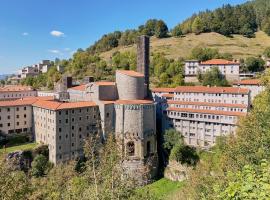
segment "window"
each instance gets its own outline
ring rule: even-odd
[[[106,117],[108,118],[109,117],[109,113],[106,113]]]
[[[134,156],[135,152],[135,146],[134,142],[130,141],[129,143],[128,141],[126,148],[126,152],[128,156]]]
[[[8,123],[7,126],[10,127],[10,123]]]
[[[66,112],[66,115],[68,115],[68,109]]]
[[[10,116],[8,114],[7,119],[10,119]]]
[[[66,123],[68,123],[68,119],[66,119]]]
[[[149,140],[147,143],[147,156],[150,155],[151,151],[151,144]]]
[[[19,111],[19,107],[16,107],[16,111]]]
[[[61,132],[61,128],[59,128],[59,132]]]
[[[24,110],[26,110],[26,107],[24,107]]]
[[[26,114],[24,114],[24,118],[26,118]]]
[[[19,117],[19,115],[16,115],[17,120]]]
[[[73,129],[71,130],[74,130],[74,126],[70,127]]]
[[[3,124],[0,124],[0,127],[3,127]]]
[[[72,147],[74,147],[74,143],[72,143]]]
[[[15,123],[18,125],[16,126],[19,126],[19,122]]]
[[[10,108],[7,108],[7,111],[10,112]]]

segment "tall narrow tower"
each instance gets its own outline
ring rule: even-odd
[[[146,84],[147,90],[147,97],[149,93],[149,63],[150,65],[149,56],[149,52],[150,48],[149,44],[150,44],[148,36],[142,35],[143,36],[139,36],[137,42],[137,72],[144,74],[145,78],[144,83]]]

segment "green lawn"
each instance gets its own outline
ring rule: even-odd
[[[6,153],[8,153],[21,150],[33,149],[34,148],[37,146],[37,143],[29,143],[25,144],[16,146],[9,147],[5,149],[4,148],[0,149],[0,155]]]
[[[165,178],[163,178],[153,183],[138,189],[138,192],[148,192],[158,199],[169,199],[171,195],[172,195],[181,188],[184,184],[184,182],[177,182],[171,181]]]

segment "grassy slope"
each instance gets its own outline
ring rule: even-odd
[[[206,47],[217,48],[222,53],[229,53],[233,54],[234,58],[243,58],[251,56],[256,56],[262,54],[265,48],[270,46],[270,37],[265,34],[265,33],[260,31],[256,33],[256,38],[247,38],[239,35],[235,35],[231,38],[223,36],[217,33],[206,33],[198,35],[193,34],[189,34],[186,36],[181,38],[177,38],[171,37],[172,38],[159,39],[152,37],[151,40],[151,52],[163,52],[169,58],[174,58],[176,59],[180,57],[187,58],[190,56],[191,51],[195,46],[202,45]],[[118,50],[122,52],[125,51],[135,51],[135,45],[125,47],[119,47],[107,52],[102,53],[101,56],[106,59],[108,59],[111,57],[112,53]]]
[[[146,192],[146,191],[153,195],[157,198],[160,199],[170,199],[171,194],[172,195],[182,187],[184,183],[182,182],[174,182],[169,180],[165,178],[163,178],[151,184],[139,189],[138,192]]]
[[[0,149],[0,155],[4,153],[8,153],[16,151],[23,150],[32,149],[37,146],[37,143],[28,143],[26,144],[21,145],[5,148],[7,149]]]

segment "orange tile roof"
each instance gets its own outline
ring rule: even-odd
[[[194,93],[222,93],[239,94],[247,94],[249,93],[249,89],[244,88],[228,87],[216,87],[198,86],[179,86],[175,88],[175,92],[179,92]]]
[[[85,91],[86,87],[86,84],[83,84],[81,85],[69,88],[69,91],[71,89],[72,90]]]
[[[28,86],[24,86],[18,85],[20,86],[14,85],[6,85],[8,86],[0,87],[0,92],[11,92],[26,91],[31,91],[33,90],[32,87]]]
[[[118,100],[114,102],[117,104],[151,104],[154,102],[151,100]]]
[[[169,98],[173,98],[174,96],[174,94],[162,94],[163,97]]]
[[[40,100],[47,101],[53,100],[53,97],[49,96],[47,97],[28,97],[14,100],[0,101],[0,107],[18,106],[29,105],[31,105]]]
[[[22,106],[31,105],[38,100],[32,99],[24,100],[18,99],[18,100],[2,101],[0,101],[0,107],[7,107],[18,106]]]
[[[143,77],[145,76],[141,73],[131,70],[118,70],[117,69],[116,74],[117,72],[123,74],[130,76],[137,77]]]
[[[155,88],[151,89],[152,91],[153,92],[161,92],[165,93],[174,92],[175,88]]]
[[[241,63],[226,60],[224,59],[214,59],[206,61],[199,63],[202,65],[238,65]]]
[[[245,79],[247,80],[242,80],[234,83],[235,86],[237,84],[242,85],[261,85],[261,81],[258,79]]]
[[[34,106],[46,109],[55,110],[70,109],[74,108],[78,108],[89,107],[95,106],[97,105],[93,102],[64,102],[50,101],[46,101],[41,100],[37,101],[33,104]]]
[[[244,104],[230,104],[220,103],[216,103],[200,102],[194,102],[182,101],[168,100],[167,103],[170,104],[187,105],[194,105],[216,107],[225,107],[242,108],[247,108],[248,106]]]
[[[99,81],[94,83],[97,85],[102,86],[108,86],[115,85],[115,82],[103,81]]]
[[[183,108],[179,108],[171,107],[166,110],[171,111],[185,112],[192,113],[198,113],[211,114],[218,115],[235,116],[245,116],[248,114],[244,112],[222,111],[214,110],[207,110],[195,109]]]

